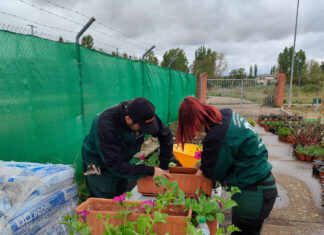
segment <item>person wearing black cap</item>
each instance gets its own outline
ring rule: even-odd
[[[125,192],[127,188],[128,179],[136,180],[142,177],[149,176],[162,176],[171,177],[167,171],[170,160],[172,156],[173,142],[173,137],[168,127],[164,125],[160,119],[155,113],[155,108],[153,104],[145,98],[140,97],[129,101],[126,101],[105,110],[94,118],[90,132],[85,138],[82,145],[82,152],[83,166],[89,191],[92,197],[111,198],[118,196]],[[141,164],[137,165],[131,164],[130,161],[135,154],[139,152],[144,141],[144,133],[158,138],[160,145],[160,167],[149,166]]]

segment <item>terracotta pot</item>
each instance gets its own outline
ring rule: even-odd
[[[295,153],[296,157],[300,159],[300,154],[299,153],[295,151]]]
[[[305,155],[305,158],[307,162],[312,162],[313,158],[313,156]]]
[[[324,171],[322,170],[319,171],[320,178],[324,176]]]
[[[306,159],[306,155],[304,154],[300,154],[299,156],[300,160],[305,161]]]
[[[196,189],[202,187],[205,193],[210,196],[212,191],[212,181],[208,179],[203,176],[197,176],[195,175],[198,169],[196,168],[173,167],[169,167],[169,173],[174,177],[170,180],[178,182],[179,188],[184,192],[187,197],[193,197],[195,193]],[[138,192],[144,195],[155,196],[163,192],[163,187],[157,188],[152,176],[148,176],[142,178],[137,181]]]
[[[279,140],[285,142],[286,142],[286,137],[280,136],[279,135]]]
[[[270,130],[271,126],[265,126],[265,130],[268,132],[270,132]]]
[[[288,136],[287,138],[287,142],[290,143],[292,143],[292,138],[293,140],[292,136]]]
[[[116,216],[121,207],[115,202],[111,199],[95,198],[89,198],[75,209],[75,213],[79,213],[84,210],[90,211],[86,218],[87,220],[87,224],[92,228],[91,233],[93,235],[100,235],[104,233],[105,229],[103,224],[103,220],[95,218],[98,213],[104,216],[108,214],[112,216]],[[167,224],[162,223],[158,223],[155,227],[153,231],[158,234],[164,235],[165,233],[176,234],[181,234],[185,235],[185,230],[183,229],[186,225],[185,219],[192,216],[192,211],[190,208],[188,212],[184,212],[184,206],[175,206],[171,204],[166,211],[162,212],[169,215],[166,220]],[[133,206],[129,209],[134,212],[127,216],[127,220],[132,221],[137,221],[138,217],[144,214],[144,210],[140,209],[140,206]],[[108,223],[118,226],[123,224],[123,220],[119,218],[111,218]],[[128,203],[133,203],[135,202],[140,203],[140,201],[133,201],[129,200]],[[82,217],[79,221],[83,222]]]
[[[263,123],[258,124],[261,126],[259,127],[265,127],[265,124]]]
[[[213,221],[207,221],[207,224],[209,228],[210,232],[211,235],[215,235],[217,231],[217,221],[216,219]]]

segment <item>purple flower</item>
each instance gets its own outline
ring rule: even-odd
[[[119,196],[114,197],[113,200],[115,202],[119,202],[121,205],[125,199],[126,195],[125,193]]]
[[[153,207],[157,204],[155,204],[155,201],[151,200],[147,200],[142,202],[141,203],[140,209],[141,207],[141,209],[145,209],[145,208],[144,204],[145,205],[148,207]]]
[[[195,152],[194,158],[199,160],[200,158],[201,160],[201,151],[196,151],[198,152]]]
[[[217,199],[216,200],[220,208],[222,209],[223,206],[221,202]]]
[[[196,195],[194,195],[194,199],[198,201],[198,196]]]
[[[145,158],[145,154],[144,154],[142,155],[141,155],[139,159],[142,160],[146,159]]]
[[[87,215],[91,212],[87,210],[83,210],[83,211],[76,213],[80,215],[81,215],[82,218],[85,222],[86,220]]]
[[[162,195],[163,194],[164,195],[166,193],[167,189],[165,188],[164,187]]]

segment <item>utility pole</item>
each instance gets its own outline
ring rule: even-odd
[[[295,27],[294,38],[293,51],[292,55],[291,70],[290,82],[289,93],[289,100],[288,107],[291,107],[292,89],[292,84],[294,69],[294,62],[295,50],[296,34],[297,28],[298,14],[299,4],[299,0],[297,0],[297,7],[296,18]]]
[[[34,35],[34,28],[36,28],[36,26],[30,24],[27,26],[30,26],[31,31],[31,35]]]

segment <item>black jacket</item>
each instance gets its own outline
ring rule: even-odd
[[[127,178],[134,178],[136,179],[140,177],[154,174],[154,167],[140,164],[141,165],[134,165],[129,163],[135,153],[139,152],[144,141],[144,135],[141,131],[135,132],[130,129],[125,122],[124,115],[121,104],[120,104],[107,109],[96,117],[93,122],[89,135],[84,140],[82,148],[82,157],[85,164],[86,165],[93,163],[101,167],[104,171],[108,171],[117,176]],[[157,115],[155,116],[159,123],[159,130],[155,137],[157,137],[160,143],[160,154],[159,158],[160,162],[160,167],[163,169],[167,169],[172,156],[173,142],[173,138],[169,129],[165,126]]]

